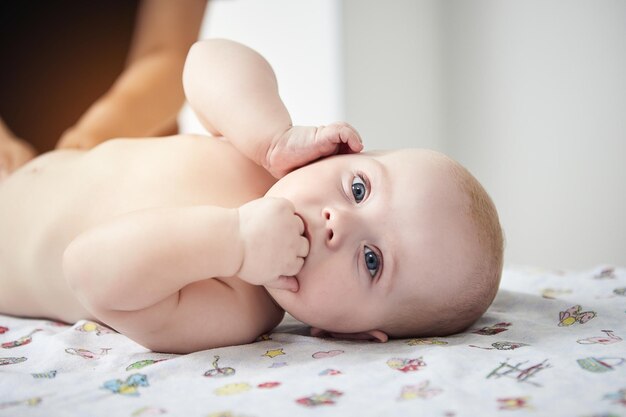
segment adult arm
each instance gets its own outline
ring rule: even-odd
[[[184,97],[181,80],[184,61],[189,48],[197,38],[207,0],[143,0],[140,5],[139,13],[126,67],[108,92],[91,106],[73,127],[64,132],[56,148],[90,148],[108,139],[115,137],[138,137],[155,135],[174,125],[179,111],[184,101]]]
[[[0,182],[4,180],[10,174],[18,168],[32,159],[36,154],[34,148],[26,142],[16,137],[6,125],[0,116]]]

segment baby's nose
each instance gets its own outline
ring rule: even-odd
[[[337,248],[345,237],[347,229],[350,225],[346,224],[349,222],[347,214],[335,209],[329,208],[324,208],[322,212],[325,227],[324,227],[326,235],[325,240],[326,245],[331,248]]]
[[[333,225],[331,224],[331,217],[333,217],[329,209],[324,209],[323,211],[323,215],[326,221],[325,225],[326,234],[325,239],[328,244],[332,240],[334,236]],[[334,218],[333,220],[332,222],[334,222]]]

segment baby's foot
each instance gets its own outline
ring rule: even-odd
[[[264,166],[274,177],[280,178],[295,169],[301,167],[318,159],[336,154],[357,153],[363,149],[362,141],[357,131],[347,123],[337,122],[327,126],[311,127],[294,126],[275,138],[267,153]]]
[[[0,138],[0,183],[14,171],[35,157],[36,153],[33,147],[25,141],[14,138]]]

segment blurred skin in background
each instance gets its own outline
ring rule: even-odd
[[[185,58],[190,47],[197,39],[208,0],[145,0],[141,1],[119,0],[71,0],[51,1],[15,0],[0,2],[0,54],[3,60],[0,78],[0,181],[39,153],[62,148],[88,149],[112,137],[133,137],[160,136],[178,133],[176,119],[184,100],[181,78]]]

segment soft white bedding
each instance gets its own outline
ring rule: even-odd
[[[367,416],[407,415],[426,416],[626,416],[626,329],[626,269],[602,267],[576,274],[523,268],[507,268],[495,303],[477,324],[462,334],[443,338],[395,340],[385,344],[318,339],[306,336],[308,328],[288,318],[273,333],[250,345],[215,349],[182,356],[152,353],[117,333],[83,320],[69,327],[48,321],[0,316],[0,416],[143,416],[163,414],[181,416],[306,416],[310,415]]]

